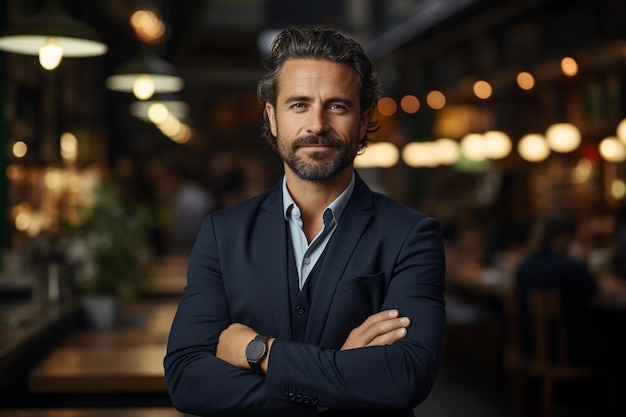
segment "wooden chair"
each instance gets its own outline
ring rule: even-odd
[[[526,408],[528,389],[528,360],[523,352],[521,341],[521,335],[520,312],[516,291],[512,289],[505,294],[504,303],[504,307],[506,315],[506,337],[503,355],[503,364],[507,377],[509,396],[513,410],[517,416],[522,416],[526,415]]]
[[[542,290],[532,292],[529,299],[532,318],[534,345],[534,357],[530,359],[528,370],[531,375],[537,377],[539,384],[539,417],[551,417],[558,414],[563,415],[581,414],[586,415],[595,415],[594,413],[583,409],[580,404],[569,404],[557,401],[555,389],[558,382],[602,382],[606,384],[607,390],[607,401],[606,408],[608,416],[614,415],[615,399],[615,389],[614,378],[608,370],[587,366],[571,365],[568,360],[568,353],[563,314],[560,295],[557,291]]]

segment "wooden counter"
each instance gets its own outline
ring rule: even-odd
[[[14,401],[27,391],[28,371],[40,361],[47,353],[80,324],[80,305],[76,302],[66,302],[57,304],[29,301],[16,303],[4,303],[0,305],[0,406],[6,405],[9,401]]]
[[[54,349],[30,372],[29,383],[31,392],[39,394],[64,393],[89,393],[96,394],[119,393],[165,393],[164,373],[162,364],[166,349],[167,338],[177,304],[175,300],[169,301],[159,300],[124,306],[121,324],[113,329],[101,330],[83,329],[71,335]]]

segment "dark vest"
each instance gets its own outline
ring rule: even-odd
[[[322,254],[311,271],[302,289],[299,289],[299,281],[293,248],[289,232],[287,232],[288,238],[288,279],[291,307],[291,320],[293,340],[299,342],[304,342],[307,328],[311,305],[313,300],[314,291],[319,278],[319,272],[324,261],[326,251],[326,247]]]

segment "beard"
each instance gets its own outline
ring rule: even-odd
[[[352,163],[358,152],[358,141],[351,141],[347,142],[332,136],[324,135],[311,135],[297,138],[291,143],[281,139],[279,134],[277,140],[277,150],[279,155],[283,162],[287,164],[298,177],[304,180],[319,182],[325,181],[333,177]],[[308,152],[303,155],[297,152],[300,147],[314,144],[328,146],[331,150],[324,150]]]

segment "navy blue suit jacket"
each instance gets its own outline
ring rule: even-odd
[[[445,335],[445,259],[438,221],[382,195],[372,192],[357,175],[355,188],[331,240],[328,245],[314,294],[304,344],[293,341],[288,283],[287,228],[282,206],[282,189],[280,184],[259,196],[208,216],[204,222],[190,257],[187,285],[172,326],[164,363],[168,390],[175,407],[184,412],[201,415],[316,416],[318,406],[332,409],[321,414],[329,417],[354,415],[413,416],[412,409],[429,394],[442,358]],[[214,356],[220,332],[233,322],[246,324],[261,334],[275,337],[266,376],[234,367]],[[407,336],[393,345],[339,351],[350,332],[374,312],[393,308],[412,319]]]

